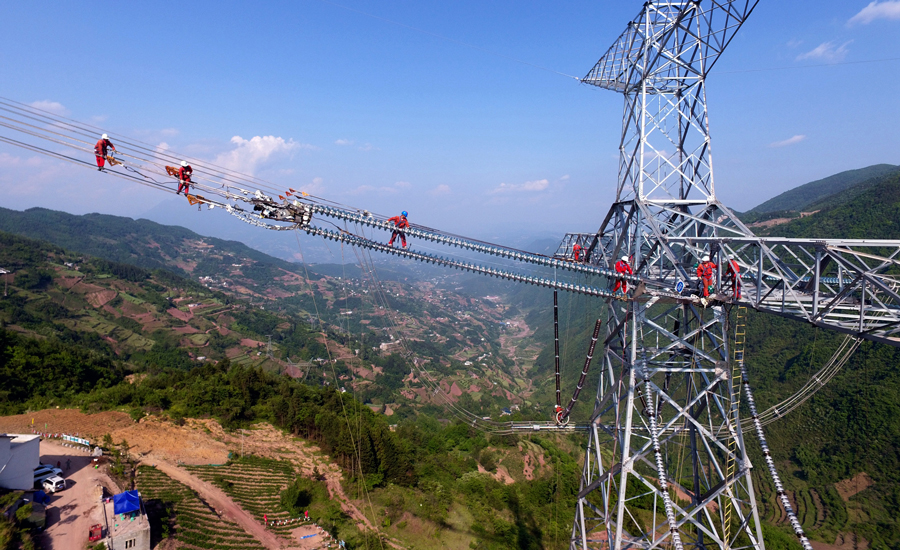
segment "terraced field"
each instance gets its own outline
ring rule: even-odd
[[[281,492],[293,481],[297,474],[290,462],[264,459],[254,457],[220,466],[183,466],[192,474],[220,488],[236,503],[252,515],[262,520],[264,513],[270,523],[269,530],[284,538],[291,539],[290,531],[298,526],[298,523],[282,525],[271,525],[271,523],[291,519],[291,515],[283,508],[280,502]]]
[[[247,533],[237,524],[221,517],[191,489],[169,477],[154,467],[142,466],[138,469],[137,486],[148,506],[154,506],[158,500],[160,508],[174,518],[174,538],[178,543],[178,547],[199,550],[259,550],[263,548],[256,539]],[[166,533],[167,518],[163,517],[162,534]]]

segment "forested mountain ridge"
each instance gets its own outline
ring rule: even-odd
[[[900,170],[870,179],[855,187],[853,193],[845,193],[828,197],[814,204],[817,212],[805,217],[797,219],[772,227],[759,229],[758,234],[768,236],[873,239],[900,239]]]
[[[816,203],[830,197],[850,190],[856,186],[874,178],[890,174],[900,170],[900,166],[885,164],[876,164],[868,167],[846,171],[793,188],[756,206],[744,213],[742,217],[752,222],[774,213],[791,211],[796,212],[817,210]]]
[[[841,372],[804,405],[766,428],[770,445],[807,533],[815,540],[829,543],[852,542],[857,547],[900,548],[900,424],[900,349],[867,342],[863,343]],[[746,359],[760,410],[773,405],[793,393],[826,363],[844,335],[768,315],[751,312],[748,325]],[[839,192],[803,204],[815,213],[773,226],[754,228],[759,235],[812,238],[900,239],[900,172],[881,165],[885,172],[856,183]],[[774,489],[759,467],[755,476],[760,487],[765,517],[773,521],[783,516],[774,498]],[[764,460],[756,445],[750,444],[755,465]]]

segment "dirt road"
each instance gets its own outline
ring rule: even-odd
[[[222,491],[216,487],[194,476],[188,472],[165,460],[156,460],[151,454],[144,458],[143,463],[149,465],[153,465],[168,476],[188,486],[222,515],[236,522],[246,531],[257,539],[267,550],[279,550],[284,547],[284,541],[271,532],[266,530],[264,526],[236,504]]]

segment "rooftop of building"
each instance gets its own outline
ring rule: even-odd
[[[142,502],[139,510],[123,514],[114,514],[114,503],[112,498],[105,498],[103,502],[103,507],[108,524],[109,531],[107,535],[117,539],[124,536],[142,531],[149,528],[149,522]]]

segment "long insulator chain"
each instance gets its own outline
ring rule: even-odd
[[[649,421],[649,430],[656,463],[657,474],[670,533],[676,550],[684,550],[678,529],[671,497],[669,493],[667,475],[659,442],[659,435],[657,427],[657,415],[655,403],[658,396],[654,396],[651,387],[647,362],[646,353],[642,349],[640,365],[643,379],[642,391],[646,404]]]
[[[793,529],[805,550],[812,550],[812,547],[792,507],[774,464],[757,411],[755,401],[750,386],[745,363],[741,359],[741,370],[742,382],[756,432],[761,445],[770,476],[775,486],[778,496],[781,501]]]
[[[641,278],[637,276],[618,273],[613,270],[575,262],[553,258],[541,255],[473,241],[415,227],[410,227],[403,230],[407,235],[439,243],[524,262],[528,262],[549,267],[565,269],[580,273],[624,279],[636,284],[642,282]],[[393,231],[396,227],[389,222],[377,219],[370,215],[317,204],[310,204],[313,213],[385,230]]]
[[[525,275],[503,270],[436,256],[429,254],[411,251],[407,249],[399,249],[345,232],[337,232],[313,226],[304,226],[299,228],[310,234],[360,247],[387,253],[423,262],[436,264],[528,284],[593,296],[623,300],[627,300],[623,295],[616,296],[610,291],[591,286],[557,281],[557,280]]]
[[[584,385],[592,360],[596,344],[602,324],[601,319],[597,319],[583,369],[578,383],[571,399],[565,410],[557,413],[557,424],[564,424],[568,422],[568,418],[577,400]]]
[[[555,352],[555,372],[556,394],[556,405],[555,414],[558,414],[561,410],[560,370],[559,337],[558,308],[558,291],[554,290],[553,295],[554,338]]]

